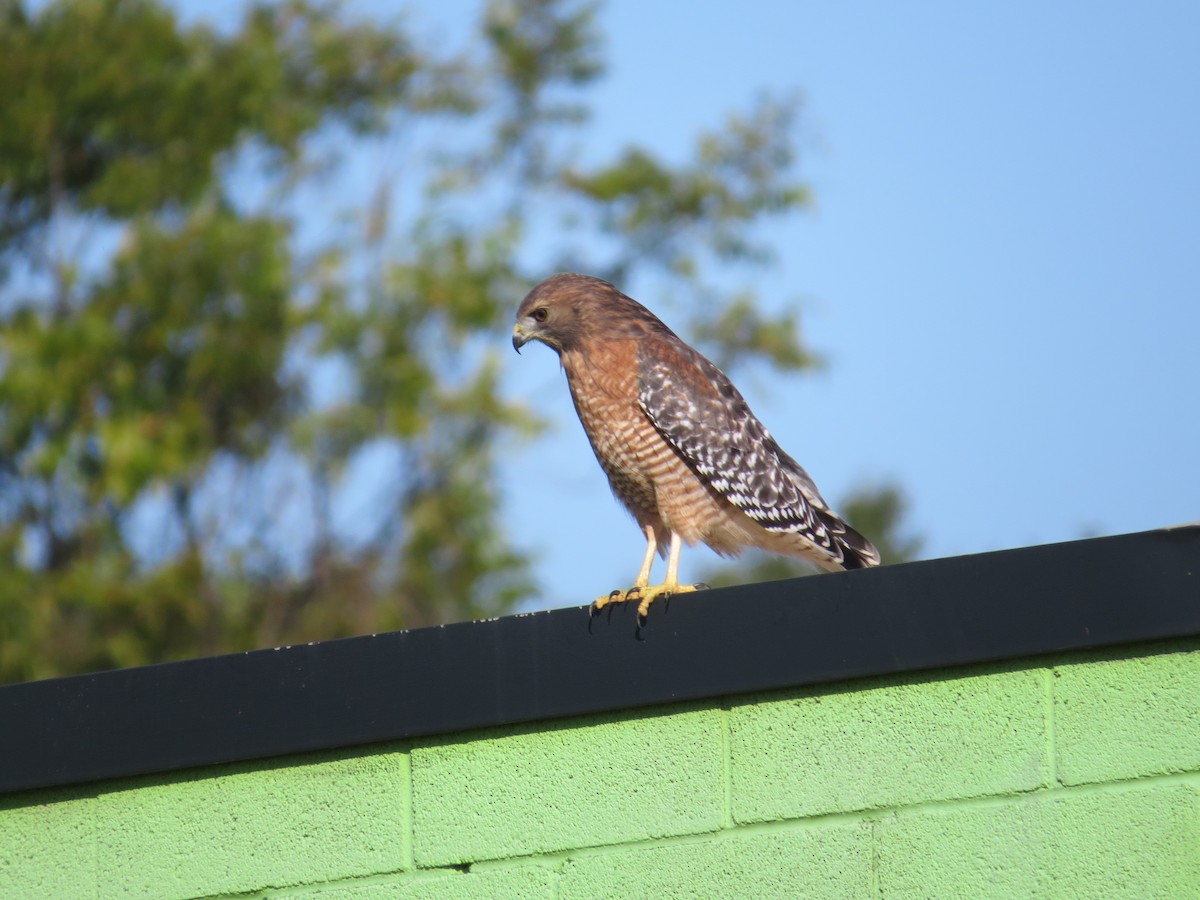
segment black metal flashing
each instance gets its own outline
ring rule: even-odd
[[[615,606],[590,621],[585,608],[573,608],[0,687],[0,792],[52,786],[667,703],[1073,650],[1200,635],[1200,525],[702,592],[655,604],[640,635],[629,605]]]

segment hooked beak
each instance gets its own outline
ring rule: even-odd
[[[517,323],[514,327],[513,332],[512,343],[514,348],[519,354],[521,347],[531,339],[527,336],[520,323]]]

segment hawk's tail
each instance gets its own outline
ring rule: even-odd
[[[825,522],[841,552],[840,568],[847,570],[872,567],[880,564],[881,560],[879,551],[869,540],[838,517],[830,515]]]

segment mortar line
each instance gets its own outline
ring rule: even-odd
[[[883,900],[883,891],[879,876],[879,845],[877,832],[879,823],[877,818],[866,819],[869,830],[869,843],[871,856],[870,863],[870,893],[881,900]]]
[[[731,710],[731,705],[726,702],[721,704],[720,709],[723,795],[722,800],[722,818],[723,828],[730,829],[735,827],[732,811],[732,757],[730,724]]]
[[[1055,665],[1047,666],[1044,685],[1045,707],[1046,747],[1049,770],[1049,781],[1051,787],[1061,787],[1057,764],[1055,708],[1055,683],[1058,677]]]
[[[328,879],[282,886],[252,888],[242,892],[207,895],[194,900],[233,900],[237,898],[271,898],[275,900],[296,897],[309,897],[316,891],[320,891],[378,885],[390,885],[401,886],[426,883],[458,877],[469,877],[452,867],[441,867],[432,869],[411,871],[398,870],[360,874],[349,874]]]
[[[414,780],[412,762],[412,748],[408,747],[403,754],[403,766],[405,778],[405,788],[402,803],[402,813],[406,822],[401,850],[401,861],[404,868],[409,871],[416,871],[414,843],[415,844],[416,832],[414,818]]]

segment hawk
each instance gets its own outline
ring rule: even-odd
[[[525,297],[517,312],[512,344],[517,351],[531,339],[544,343],[558,354],[579,419],[616,497],[630,511],[646,538],[645,556],[633,586],[594,600],[593,612],[613,602],[638,601],[638,619],[643,621],[654,599],[701,588],[677,582],[681,545],[702,542],[723,556],[736,555],[748,546],[804,558],[829,571],[876,566],[881,560],[875,547],[832,511],[805,470],[777,444],[727,376],[646,308],[604,280],[579,274],[558,274],[540,283]],[[649,582],[655,551],[668,559],[664,582],[652,586]]]

